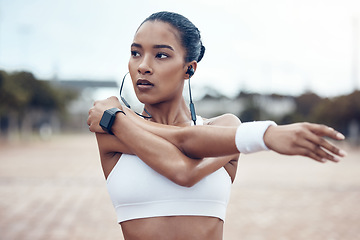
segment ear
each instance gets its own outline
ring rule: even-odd
[[[184,79],[189,79],[189,75],[188,72],[189,68],[192,68],[194,72],[194,74],[197,68],[197,63],[196,61],[192,61],[187,63],[186,62],[184,69]]]

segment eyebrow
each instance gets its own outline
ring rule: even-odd
[[[171,50],[174,51],[173,47],[172,47],[168,45],[162,44],[158,44],[160,45],[154,45],[153,48],[157,49],[166,48]],[[131,46],[132,47],[142,48],[142,45],[137,43],[132,43]]]

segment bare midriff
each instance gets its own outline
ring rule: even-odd
[[[223,233],[223,221],[218,218],[213,217],[195,216],[171,216],[167,217],[156,217],[132,220],[126,221],[121,223],[123,233],[125,240],[201,240],[221,240]]]

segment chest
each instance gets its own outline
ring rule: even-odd
[[[130,204],[146,202],[167,201],[177,200],[178,201],[206,201],[227,202],[230,194],[231,180],[227,172],[223,167],[203,179],[192,187],[183,187],[174,183],[165,177],[159,174],[147,165],[140,159],[136,156],[132,155],[123,154],[109,175],[107,181],[107,185],[108,189],[111,193],[114,204]]]

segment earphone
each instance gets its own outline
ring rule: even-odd
[[[131,106],[130,105],[125,99],[122,95],[122,91],[124,84],[125,79],[126,77],[129,73],[130,72],[126,73],[124,77],[123,78],[120,89],[119,94],[120,92],[120,97],[123,103],[130,109],[131,109]],[[135,111],[134,111],[137,115],[142,117],[146,119],[148,119],[152,118],[152,116],[144,107],[144,110],[148,115],[149,116],[145,116]]]
[[[193,65],[190,65],[187,70],[186,74],[190,75],[189,76],[189,79],[193,76],[195,72],[192,66]]]
[[[195,126],[196,124],[196,119],[197,119],[194,105],[192,99],[190,83],[190,78],[194,75],[195,71],[192,66],[193,65],[190,65],[187,70],[186,74],[190,75],[189,76],[188,83],[189,81],[189,91],[190,103],[189,105],[191,114],[191,118],[194,123]]]

